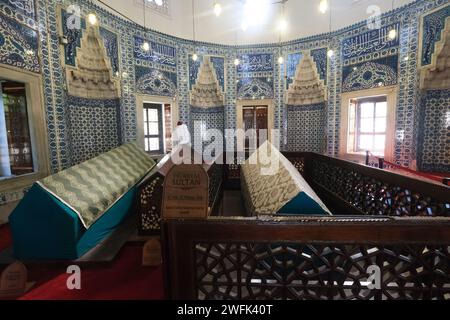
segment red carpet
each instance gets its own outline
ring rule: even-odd
[[[19,299],[24,300],[66,300],[70,299],[83,300],[110,300],[114,299],[127,300],[139,300],[164,299],[162,273],[161,267],[142,267],[142,245],[127,244],[122,249],[112,263],[86,266],[81,265],[81,290],[69,290],[66,285],[67,278],[69,277],[64,266],[40,265],[28,265],[29,280],[37,282],[31,290]],[[0,249],[7,247],[11,244],[8,227],[0,227]]]

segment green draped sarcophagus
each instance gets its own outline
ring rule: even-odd
[[[155,163],[149,156],[134,143],[128,143],[96,157],[36,182],[26,194],[10,216],[9,220],[13,238],[14,256],[19,259],[26,260],[57,259],[77,259],[91,249],[118,227],[134,207],[135,185],[154,167]]]

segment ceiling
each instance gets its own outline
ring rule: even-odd
[[[221,3],[223,10],[219,17],[215,16],[213,10],[214,0],[195,0],[195,40],[216,43],[235,45],[279,42],[280,32],[277,28],[281,16],[282,8],[280,4],[271,4],[279,0],[252,0],[258,2],[267,3],[265,12],[259,6],[248,11],[248,18],[244,19],[245,5],[243,0],[215,0]],[[285,5],[285,19],[288,23],[287,28],[281,37],[282,41],[291,40],[328,32],[330,27],[330,10],[323,14],[318,10],[319,0],[288,0]],[[153,11],[150,7],[146,9],[146,24],[149,28],[178,37],[189,39],[193,39],[192,0],[168,0],[170,7],[170,16]],[[366,13],[372,6],[378,6],[382,12],[390,11],[393,1],[385,0],[331,0],[331,29],[336,30],[367,19],[372,13]],[[97,2],[101,5],[101,1],[138,23],[144,25],[142,0],[102,0]],[[415,0],[394,0],[394,8],[402,6]],[[243,19],[250,25],[245,32],[241,26]]]

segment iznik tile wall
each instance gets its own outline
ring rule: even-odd
[[[284,149],[291,151],[305,151],[323,153],[325,152],[326,139],[324,138],[325,132],[325,103],[318,104],[294,106],[290,105],[285,105],[286,112],[281,115],[283,123],[287,124],[284,134]],[[327,81],[328,69],[327,47],[308,50],[316,65],[317,71],[320,78],[326,84]],[[306,50],[298,52],[288,53],[285,68],[285,85],[286,91],[293,81],[297,67],[303,56]]]
[[[450,172],[450,90],[430,90],[423,93],[420,108],[420,128],[418,158],[419,166],[425,170],[435,172]]]
[[[169,72],[151,68],[140,66],[135,66],[135,88],[136,92],[145,94],[161,96],[168,96],[172,97],[176,95],[177,83],[176,77],[177,77],[176,73]]]
[[[223,137],[225,125],[225,110],[224,106],[204,107],[194,106],[190,105],[190,123],[187,122],[194,143],[196,141],[207,140],[202,143],[194,146],[197,152],[201,153],[204,149],[204,147],[208,145],[213,141],[212,137],[207,136],[205,130],[216,129]],[[222,92],[226,92],[225,73],[225,58],[218,56],[209,56],[212,65],[214,69],[215,75]],[[203,54],[198,56],[198,58],[195,62],[192,58],[193,54],[189,54],[188,57],[189,79],[189,90],[196,84],[200,68],[203,62]],[[223,140],[218,143],[223,146],[224,141]]]
[[[370,31],[365,21],[334,32],[282,43],[238,47],[188,41],[143,28],[101,9],[89,0],[0,0],[0,63],[31,72],[42,74],[51,168],[55,172],[121,143],[136,139],[136,93],[154,94],[171,96],[178,101],[180,119],[188,124],[199,115],[189,107],[189,89],[192,82],[191,61],[188,56],[195,53],[217,57],[213,62],[221,85],[225,91],[225,104],[222,123],[224,128],[234,128],[236,124],[236,99],[271,98],[274,102],[275,128],[281,128],[281,147],[290,150],[312,147],[315,142],[300,143],[288,137],[295,135],[298,126],[292,118],[310,124],[306,130],[312,130],[320,122],[327,138],[322,150],[330,155],[338,155],[339,139],[341,93],[345,91],[391,84],[398,86],[396,120],[395,163],[408,166],[417,161],[425,170],[448,169],[441,160],[430,156],[442,141],[429,138],[431,133],[423,134],[430,114],[435,114],[440,120],[447,115],[445,108],[431,106],[430,102],[423,104],[418,87],[418,69],[429,63],[435,42],[439,39],[445,17],[449,15],[448,0],[419,0],[382,16],[380,29]],[[80,36],[86,26],[82,18],[82,28],[76,32],[65,31],[69,43],[63,46],[59,42],[59,29],[67,17],[60,15],[59,8],[79,4],[81,18],[94,11],[98,15],[103,40],[115,74],[121,81],[120,105],[113,116],[112,107],[90,104],[71,106],[65,87],[65,63],[72,64]],[[292,116],[290,109],[284,103],[284,94],[301,55],[306,51],[310,52],[328,89],[328,100],[324,108],[322,122],[318,121],[320,117],[314,114],[317,110],[303,111]],[[96,136],[93,128],[108,126],[117,123],[116,130]],[[398,29],[399,37],[392,41],[386,40],[380,41],[393,26]],[[152,50],[145,52],[140,48],[145,38],[150,44]],[[81,123],[89,134],[82,137],[76,125]],[[276,60],[281,53],[287,61],[280,66]],[[329,48],[334,50],[334,56],[328,59],[326,52]],[[237,56],[242,63],[237,67],[232,63]],[[87,139],[93,141],[92,148],[86,148]]]
[[[287,150],[292,151],[304,151],[322,153],[324,152],[325,140],[325,103],[317,104],[301,106],[287,106],[288,122],[289,134],[287,138]]]
[[[219,132],[224,133],[224,110],[223,106],[206,108],[199,107],[195,107],[191,106],[191,114],[190,119],[191,137],[193,137],[194,141],[201,141],[200,139],[204,140],[204,143],[201,145],[194,145],[197,152],[201,152],[205,149],[203,148],[213,142],[223,145],[223,140],[215,141],[213,137],[211,137],[206,134],[206,130],[213,129],[217,130],[216,134]]]
[[[4,16],[0,16],[0,27],[3,31],[0,35],[0,63],[9,65],[37,73],[40,73],[40,65],[39,60],[36,54],[38,50],[38,36],[36,31],[24,25],[16,23],[15,19]]]
[[[422,45],[421,62],[422,66],[431,64],[431,57],[434,52],[434,44],[441,39],[441,32],[444,28],[445,22],[446,17],[450,16],[450,6],[446,6],[430,14],[428,14],[423,17],[422,40]]]
[[[97,100],[68,97],[67,101],[68,115],[68,125],[70,134],[71,146],[71,160],[73,165],[80,163],[112,149],[120,145],[119,112],[119,100]]]

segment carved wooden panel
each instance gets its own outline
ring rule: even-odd
[[[160,231],[161,213],[163,190],[164,177],[158,173],[154,174],[139,191],[138,214],[140,221],[140,233],[145,234],[152,234],[161,232]]]
[[[216,197],[218,197],[222,184],[223,174],[223,166],[220,164],[214,163],[208,171],[209,181],[209,203],[208,205],[212,210],[214,205],[214,201],[221,201],[221,199],[216,199]]]
[[[161,214],[163,195],[163,190],[164,176],[159,173],[155,173],[154,175],[147,179],[143,185],[142,184],[138,191],[138,205],[139,227],[139,234],[160,234]],[[215,195],[220,195],[220,188],[222,187],[223,173],[223,166],[215,163],[208,169],[209,183],[208,189],[209,197],[209,203],[208,205],[212,210],[216,204],[214,201],[222,201]]]
[[[236,164],[229,164],[228,167],[228,178],[235,179],[240,177],[240,165]]]
[[[382,245],[336,244],[328,245],[293,243],[212,243],[202,242],[195,244],[195,268],[198,299],[307,299],[320,300],[327,299],[340,300],[399,299],[450,299],[450,246],[403,245],[389,246]],[[379,268],[380,289],[368,287],[370,283],[377,284],[377,281],[368,281],[371,265]]]
[[[304,175],[305,173],[305,158],[303,157],[288,157],[288,159],[300,173],[300,174]]]
[[[338,166],[331,163],[315,159],[312,163],[312,180],[322,187],[368,215],[405,216],[450,216],[450,197],[448,202],[438,200],[428,193],[426,189],[416,192],[411,191],[411,189],[404,186],[384,182],[380,179],[370,176],[365,175],[360,172],[342,166]]]

